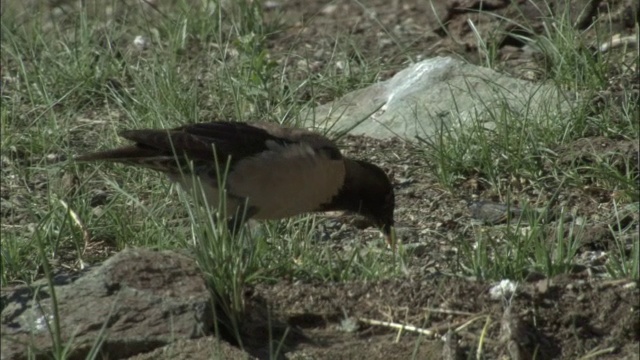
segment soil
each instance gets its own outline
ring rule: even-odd
[[[281,354],[290,359],[459,359],[474,357],[480,343],[484,359],[512,358],[567,359],[589,356],[600,359],[639,359],[640,333],[639,289],[636,280],[599,280],[604,267],[594,254],[612,247],[610,226],[630,226],[637,242],[638,211],[630,211],[624,221],[612,218],[616,195],[594,186],[567,190],[557,195],[562,204],[582,217],[587,226],[579,256],[586,260],[570,274],[547,279],[532,272],[508,302],[490,296],[493,284],[462,276],[455,259],[463,240],[473,241],[473,229],[468,225],[482,217],[468,207],[470,202],[479,200],[500,203],[504,200],[471,173],[455,190],[443,188],[433,172],[433,164],[414,146],[396,139],[383,141],[359,137],[348,137],[340,142],[347,156],[366,158],[392,172],[397,196],[398,235],[412,258],[403,277],[375,282],[335,283],[310,283],[282,282],[275,285],[259,285],[247,290],[248,318],[255,320],[244,330],[245,349],[256,357],[266,358],[271,339],[266,326],[276,324],[290,327],[285,339]],[[376,80],[384,80],[414,61],[439,55],[460,57],[479,65],[482,56],[469,23],[470,19],[481,34],[493,34],[498,58],[497,68],[528,80],[538,80],[545,70],[544,61],[517,39],[524,31],[504,19],[528,23],[532,32],[542,32],[544,18],[567,5],[576,10],[573,24],[584,31],[585,45],[597,48],[596,27],[589,27],[598,18],[611,15],[608,31],[612,36],[633,34],[640,10],[636,0],[473,1],[369,0],[364,8],[358,1],[271,0],[264,15],[271,21],[285,21],[285,30],[269,36],[270,54],[279,64],[311,58],[304,66],[294,66],[302,79],[329,67],[340,67],[341,57],[377,59],[383,69]],[[555,150],[558,163],[590,162],[603,157],[623,170],[638,173],[638,140],[614,140],[590,135]],[[629,101],[616,96],[623,89],[638,92],[638,78],[612,78],[611,86],[594,99],[594,112],[601,101]],[[523,185],[515,195],[520,201],[543,207],[554,197],[554,188],[535,193]],[[359,230],[353,225],[331,240],[338,246],[352,240]],[[348,33],[353,51],[334,53],[340,35]],[[431,331],[421,335],[407,328],[400,332],[387,323],[410,325]],[[441,340],[448,330],[460,328],[455,339],[448,342]],[[319,103],[334,100],[328,92],[317,99]],[[358,241],[372,241],[378,234],[358,237]],[[367,320],[377,320],[384,324],[373,324]]]
[[[502,327],[505,321],[517,322],[523,330],[511,337],[531,355],[538,344],[538,358],[577,358],[597,349],[609,349],[611,353],[603,354],[597,358],[632,358],[637,351],[639,329],[637,319],[637,290],[632,286],[619,286],[630,282],[592,284],[585,276],[576,275],[524,284],[510,303],[510,315],[502,302],[491,298],[488,285],[473,281],[440,277],[433,279],[423,278],[397,279],[374,283],[320,284],[283,284],[257,287],[253,296],[268,300],[274,313],[281,314],[286,322],[306,337],[306,341],[293,342],[287,355],[291,358],[356,359],[409,359],[415,353],[417,359],[433,359],[442,357],[444,344],[440,337],[448,331],[475,319],[468,327],[458,333],[459,356],[467,358],[474,353],[486,325],[484,358],[494,359],[513,354],[507,351]],[[421,335],[384,326],[369,325],[352,319],[372,319],[384,322],[394,322],[435,331],[435,335]]]

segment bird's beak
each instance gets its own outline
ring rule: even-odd
[[[382,226],[382,231],[385,237],[385,240],[388,246],[395,252],[396,248],[396,238],[395,227],[387,225]]]

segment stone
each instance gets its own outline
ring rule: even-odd
[[[348,94],[332,102],[322,105],[302,116],[307,126],[325,128],[354,135],[364,135],[381,139],[397,136],[413,141],[416,137],[430,138],[441,129],[462,126],[478,119],[488,128],[496,126],[490,122],[505,109],[520,115],[513,118],[559,118],[568,107],[559,89],[549,85],[537,84],[514,78],[490,69],[469,64],[447,57],[435,57],[417,63],[399,72],[391,78]]]
[[[29,286],[21,286],[3,290],[1,320],[2,340],[1,351],[3,360],[28,359],[28,350],[44,356],[52,354],[53,347],[52,336],[54,316],[59,318],[62,347],[71,345],[69,358],[85,358],[98,340],[103,341],[101,352],[106,358],[119,359],[151,351],[179,340],[197,339],[211,334],[213,330],[212,298],[195,260],[178,252],[137,249],[126,249],[97,266],[76,277],[58,276],[53,280],[58,310],[54,311],[49,287],[46,281],[39,281]]]

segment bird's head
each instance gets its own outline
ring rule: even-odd
[[[382,169],[375,165],[362,161],[357,161],[366,171],[362,173],[365,177],[361,179],[363,186],[360,191],[360,207],[358,212],[369,219],[383,232],[387,244],[393,247],[395,246],[394,218],[395,200],[394,190],[388,175]]]

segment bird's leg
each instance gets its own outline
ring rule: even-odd
[[[244,219],[236,217],[231,217],[227,222],[227,228],[231,235],[234,236],[237,234],[244,223]]]
[[[239,206],[236,212],[235,216],[231,217],[227,222],[227,228],[230,233],[234,236],[238,234],[240,230],[244,223],[257,213],[257,208],[249,206],[243,205]]]

